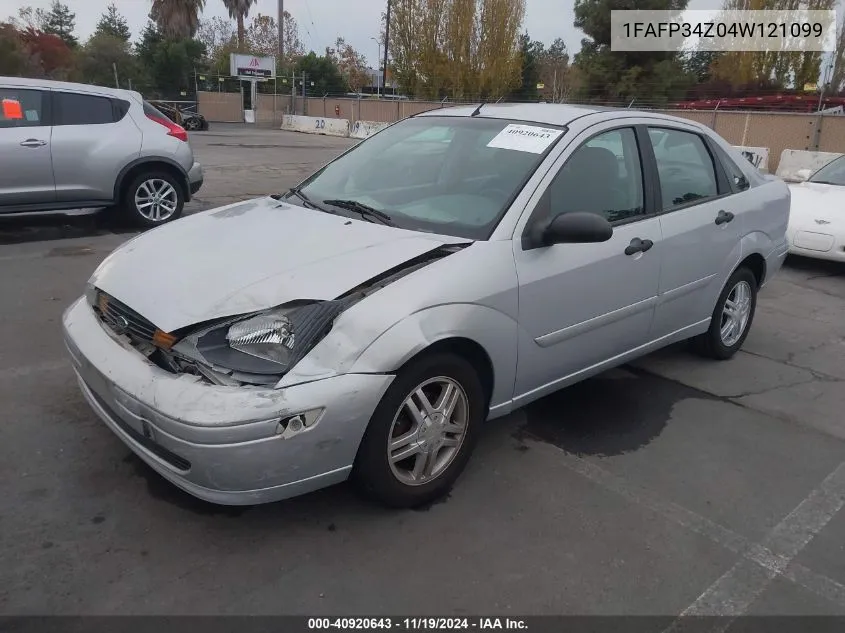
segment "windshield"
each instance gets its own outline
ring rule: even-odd
[[[403,228],[476,239],[487,239],[514,198],[554,144],[565,132],[565,128],[554,128],[497,119],[453,117],[419,117],[404,120],[378,133],[318,172],[301,187],[301,192],[318,205],[335,209],[330,201],[352,201],[388,215],[390,223]],[[347,205],[339,212],[350,213]]]
[[[821,183],[845,186],[845,156],[841,156],[824,166],[809,178],[809,182]]]

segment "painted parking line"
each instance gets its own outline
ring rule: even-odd
[[[683,616],[732,616],[719,619],[719,626],[728,627],[735,616],[743,613],[776,576],[781,576],[826,599],[845,607],[845,585],[794,562],[794,558],[840,509],[845,501],[845,462],[841,465],[758,544],[715,522],[673,502],[665,500],[648,490],[556,446],[560,454],[560,462],[567,468],[602,487],[662,516],[672,522],[684,527],[741,556],[741,560],[690,605],[667,631],[678,632],[683,625]],[[525,438],[548,444],[527,432]]]
[[[762,540],[761,547],[775,556],[776,565],[762,565],[747,556],[741,560],[716,581],[695,601],[681,613],[681,619],[685,616],[730,616],[719,621],[713,631],[723,631],[730,625],[733,619],[744,614],[752,603],[768,586],[776,576],[782,575],[794,557],[818,534],[839,511],[845,503],[845,463],[842,463]],[[800,574],[793,574],[793,578],[801,578]]]

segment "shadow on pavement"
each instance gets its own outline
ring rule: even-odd
[[[8,245],[39,241],[46,241],[93,237],[101,235],[131,233],[138,230],[127,224],[110,208],[93,214],[70,216],[61,215],[20,218],[0,216],[0,245]]]

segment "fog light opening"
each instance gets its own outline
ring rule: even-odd
[[[276,430],[276,434],[286,438],[291,437],[312,428],[316,425],[323,413],[323,409],[313,409],[280,420],[277,425]]]

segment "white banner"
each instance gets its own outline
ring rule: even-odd
[[[249,55],[244,55],[232,53],[230,56],[230,76],[237,77],[267,79],[272,79],[276,77],[276,57],[260,57]]]

